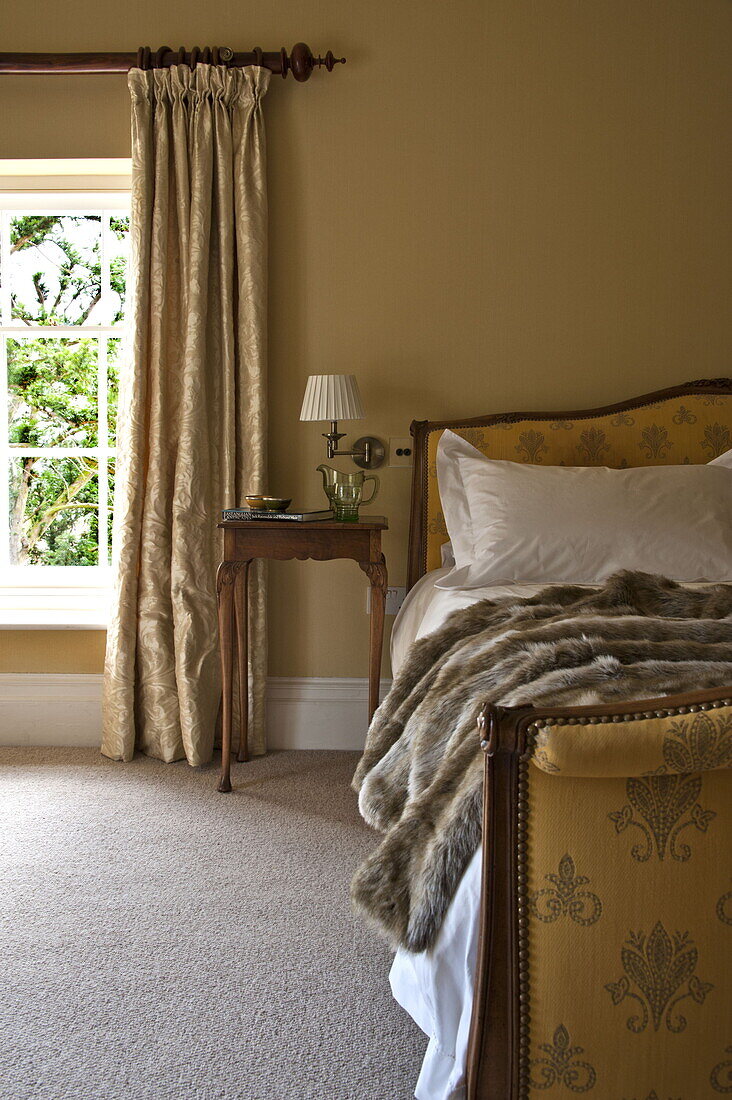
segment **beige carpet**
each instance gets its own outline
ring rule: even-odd
[[[352,753],[284,752],[234,768],[235,792],[225,796],[215,792],[215,772],[139,759],[127,765],[108,762],[89,749],[1,749],[0,754],[0,1095],[3,1100],[296,1100],[407,1100],[411,1095],[427,1040],[389,996],[389,952],[349,911],[348,884],[352,869],[375,841],[358,817],[349,781],[357,757]]]

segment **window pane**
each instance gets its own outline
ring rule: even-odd
[[[101,243],[102,219],[100,214],[59,215],[44,214],[13,217],[11,221],[10,242],[10,282],[12,318],[22,322],[46,325],[66,324],[83,325],[101,323]]]
[[[107,345],[107,409],[109,446],[115,446],[116,441],[117,411],[118,407],[119,381],[123,344],[121,338],[109,338]]]
[[[10,520],[9,543],[11,565],[92,566],[98,565],[98,509],[97,460],[90,455],[70,458],[44,459],[28,457],[11,459],[9,473]]]
[[[112,213],[109,219],[108,241],[110,294],[108,323],[117,324],[123,322],[125,310],[127,283],[127,268],[129,256],[129,240],[130,218]]]
[[[38,447],[46,445],[87,447],[96,445],[98,437],[98,381],[97,370],[98,348],[95,339],[30,337],[7,340],[9,441],[12,446]]]
[[[113,459],[109,461],[107,469],[108,479],[108,503],[107,526],[107,564],[111,564],[112,558],[112,539],[113,517],[115,478],[115,462]]]

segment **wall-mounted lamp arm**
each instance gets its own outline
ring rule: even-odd
[[[371,469],[379,467],[383,463],[385,455],[385,448],[382,442],[374,437],[363,437],[357,441],[353,449],[347,450],[338,450],[338,443],[347,434],[338,432],[338,425],[334,419],[330,424],[330,432],[322,433],[327,442],[327,456],[330,460],[335,457],[352,457],[356,465],[362,468]]]

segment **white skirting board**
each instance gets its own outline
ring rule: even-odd
[[[364,746],[368,723],[368,680],[359,678],[270,678],[268,682],[266,712],[268,747],[275,749],[338,749],[361,750]],[[384,698],[392,681],[381,680],[380,697]]]
[[[100,741],[102,677],[98,675],[0,674],[0,746],[98,746]],[[273,749],[363,749],[367,727],[368,682],[360,678],[270,678],[267,687],[267,718],[268,746]],[[390,681],[381,681],[381,698],[390,687]]]

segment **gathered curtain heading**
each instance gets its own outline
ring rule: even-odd
[[[230,109],[244,108],[250,105],[257,109],[261,98],[267,91],[271,75],[268,70],[252,66],[242,69],[200,64],[193,69],[185,65],[176,65],[161,69],[132,69],[127,78],[133,105],[142,98],[160,103],[165,100],[193,103],[218,100]]]

